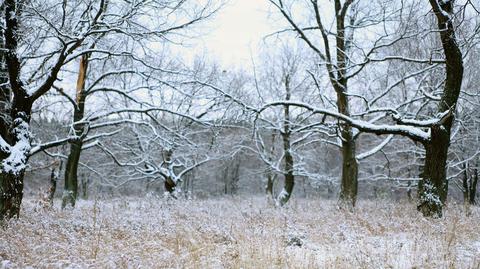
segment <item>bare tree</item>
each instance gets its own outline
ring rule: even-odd
[[[197,5],[191,1],[148,1],[140,3],[134,3],[126,1],[21,1],[2,1],[2,14],[5,24],[2,28],[5,39],[5,49],[1,51],[7,67],[9,80],[8,85],[12,94],[8,103],[10,111],[9,119],[2,121],[0,129],[7,130],[0,141],[0,155],[1,165],[0,186],[1,190],[0,201],[0,216],[9,218],[18,214],[22,197],[23,180],[26,164],[31,153],[30,141],[31,137],[29,126],[33,103],[50,90],[68,64],[82,57],[81,73],[86,73],[89,54],[102,58],[130,55],[134,60],[143,58],[128,50],[117,54],[105,47],[93,48],[88,44],[95,44],[100,37],[108,44],[115,46],[111,41],[123,36],[147,48],[147,42],[159,42],[166,40],[166,34],[174,30],[178,36],[186,35],[185,29],[211,16],[217,9],[210,1]],[[33,152],[74,140],[69,138],[38,146]],[[159,27],[152,22],[144,19],[149,16],[164,16],[167,20],[158,23],[164,27]],[[79,154],[73,154],[68,167],[74,167]],[[84,77],[80,77],[77,89],[81,94],[84,85]],[[75,121],[75,133],[80,133],[81,123]],[[76,119],[83,117],[77,108]],[[179,16],[169,16],[173,10]],[[73,150],[79,152],[78,142]],[[71,188],[75,188],[74,183]]]

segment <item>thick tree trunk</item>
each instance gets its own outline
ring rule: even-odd
[[[352,137],[351,130],[345,130],[342,133],[342,168],[341,189],[339,199],[339,203],[341,208],[352,210],[355,206],[357,197],[358,187],[358,165],[356,157],[355,141]],[[349,126],[345,128],[350,129]]]
[[[356,145],[351,126],[344,123],[339,123],[339,125],[342,143],[342,164],[341,187],[339,198],[339,206],[344,209],[352,210],[355,206],[357,197],[358,187],[358,163],[356,157]],[[336,87],[338,111],[348,117],[350,114],[348,99],[344,91],[347,87],[347,82],[343,80],[342,87]]]
[[[430,0],[431,5],[437,19],[438,27],[446,62],[446,78],[443,93],[438,108],[438,113],[443,113],[449,111],[439,123],[430,128],[431,134],[431,140],[425,143],[426,153],[424,168],[422,175],[422,180],[419,184],[419,202],[418,209],[425,217],[441,217],[444,203],[445,204],[448,192],[448,183],[446,175],[446,169],[451,129],[454,119],[454,113],[462,85],[463,75],[463,57],[459,47],[456,41],[455,30],[452,19],[454,16],[454,1],[444,1]]]
[[[30,146],[30,137],[29,126],[31,110],[31,101],[27,98],[18,98],[15,96],[12,107],[12,125],[6,137],[2,137],[5,141],[11,145],[10,153],[6,154],[0,153],[0,219],[11,218],[19,215],[21,203],[23,196],[23,183],[26,165],[29,156]]]
[[[76,123],[82,120],[84,116],[86,95],[85,90],[85,85],[88,66],[88,55],[81,56],[79,67],[79,72],[77,80],[76,93],[76,107],[74,107],[73,124],[75,139],[70,142],[70,152],[66,163],[64,191],[62,199],[62,208],[64,208],[68,205],[74,207],[78,194],[78,180],[77,176],[79,163],[82,150],[85,127],[83,123]]]
[[[21,65],[16,53],[18,42],[18,33],[17,6],[16,1],[8,0],[1,6],[5,10],[1,10],[5,19],[5,24],[3,28],[3,41],[1,45],[1,67],[2,83],[6,83],[7,75],[9,83],[0,87],[1,91],[2,111],[0,123],[0,133],[1,137],[0,150],[0,219],[12,218],[19,215],[21,203],[23,196],[23,182],[26,164],[28,160],[30,148],[30,134],[29,127],[32,104],[32,99],[25,89],[20,78],[20,71]]]
[[[16,174],[2,172],[0,175],[0,219],[6,219],[19,216],[20,209],[23,196],[23,181],[24,173]]]
[[[424,169],[421,175],[422,179],[419,183],[419,202],[418,209],[424,216],[441,217],[442,215],[442,208],[446,201],[448,192],[448,182],[446,178],[446,172],[448,148],[450,138],[450,134],[441,128],[432,128],[432,137],[431,142],[426,145],[426,153]]]

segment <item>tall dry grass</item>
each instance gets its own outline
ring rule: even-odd
[[[473,208],[468,217],[461,206],[450,205],[443,219],[426,219],[417,213],[413,204],[395,204],[385,201],[360,201],[355,213],[338,211],[334,201],[293,199],[287,207],[281,209],[273,207],[264,198],[244,197],[240,198],[181,201],[166,201],[161,199],[147,198],[140,200],[80,201],[75,209],[62,211],[57,206],[49,210],[32,200],[25,201],[21,218],[4,224],[0,231],[0,268],[22,268],[30,266],[34,268],[297,268],[480,268],[480,208]]]

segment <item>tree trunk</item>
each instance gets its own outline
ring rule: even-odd
[[[47,201],[51,207],[52,205],[53,207],[53,203],[56,190],[57,182],[59,175],[60,172],[62,168],[63,161],[58,161],[59,163],[58,168],[58,172],[56,167],[57,163],[58,162],[56,162],[51,170],[50,183],[50,188],[48,189],[47,196]]]
[[[266,172],[267,182],[265,189],[267,197],[271,197],[274,201],[275,200],[274,191],[273,192],[274,185],[275,179],[276,181],[276,176],[271,168],[272,167],[268,167]],[[273,157],[275,153],[275,147],[276,135],[275,131],[273,131],[271,137],[271,141],[270,156],[268,157],[268,161],[271,162],[273,161]]]
[[[273,188],[274,186],[275,177],[270,168],[267,172],[267,183],[265,187],[265,189],[267,197],[271,197],[274,198]]]
[[[290,114],[289,105],[284,105],[284,129],[281,135],[282,135],[284,151],[284,186],[277,199],[277,203],[281,206],[286,204],[290,198],[293,191],[295,178],[294,177],[293,168],[294,170],[294,160],[291,151],[291,145],[290,138],[291,134],[290,123]],[[286,97],[286,101],[289,101],[291,96],[290,89],[289,76],[287,75],[285,79]]]
[[[422,171],[422,179],[419,183],[419,202],[418,209],[424,216],[441,217],[442,215],[442,208],[446,201],[448,192],[448,182],[446,178],[446,172],[448,148],[450,138],[450,134],[440,128],[431,128],[432,132],[432,137],[431,142],[426,145],[426,154],[423,173]]]
[[[1,67],[2,82],[5,83],[8,75],[8,83],[0,88],[2,92],[0,95],[3,103],[0,124],[0,133],[1,137],[0,150],[0,219],[12,218],[19,215],[21,203],[23,196],[23,183],[26,165],[28,160],[30,149],[30,121],[32,104],[33,100],[26,90],[20,77],[21,64],[16,54],[18,43],[18,34],[17,5],[16,1],[9,0],[2,3],[2,18],[6,19],[2,28],[3,38],[1,46]]]
[[[471,180],[470,185],[469,204],[471,205],[475,205],[477,204],[476,199],[476,194],[478,182],[479,175],[478,174],[478,170],[477,168],[473,170],[473,174]]]
[[[85,201],[86,200],[88,199],[89,191],[88,189],[90,185],[90,179],[85,177],[85,175],[82,175],[81,179],[81,183],[82,197]]]
[[[358,165],[356,157],[355,142],[351,135],[351,130],[345,130],[342,134],[342,157],[343,159],[342,168],[341,189],[339,199],[339,203],[341,208],[352,210],[355,206],[357,197],[358,187]]]
[[[20,209],[23,196],[23,181],[24,173],[16,174],[2,172],[0,175],[0,219],[6,219],[20,216],[19,215]]]
[[[85,85],[88,66],[88,55],[81,56],[79,67],[79,72],[77,80],[76,93],[76,107],[74,107],[73,124],[75,139],[70,142],[70,152],[68,156],[65,172],[65,178],[64,191],[62,199],[62,208],[64,208],[68,205],[75,206],[75,203],[78,196],[78,180],[77,176],[80,157],[82,150],[85,128],[84,123],[76,123],[83,119],[84,115],[86,94],[85,91]]]
[[[11,151],[16,154],[4,154],[0,152],[0,219],[11,218],[19,215],[21,203],[23,196],[24,177],[26,165],[28,160],[30,148],[30,137],[29,126],[31,110],[31,103],[28,97],[19,98],[15,95],[12,106],[12,125],[7,134],[3,139],[11,145]]]
[[[169,175],[164,178],[164,184],[165,190],[175,198],[176,198],[174,195],[176,190],[177,184],[177,182],[173,179],[172,174],[174,174],[173,167],[173,162],[172,158],[173,154],[173,150],[172,149],[168,149],[164,151],[164,162],[163,167],[168,170]]]
[[[351,210],[355,207],[358,189],[358,163],[356,157],[356,145],[351,126],[344,123],[339,123],[339,125],[342,143],[342,164],[341,187],[339,198],[339,204],[340,208]],[[347,83],[345,80],[340,87],[336,88],[338,111],[348,117],[350,114],[348,99],[344,92],[347,87]]]
[[[80,160],[81,150],[83,143],[80,141],[74,141],[70,143],[70,152],[68,156],[65,172],[64,187],[64,191],[62,199],[62,208],[64,208],[68,205],[74,207],[76,200],[78,196],[78,178],[77,176],[79,160]]]
[[[425,143],[426,152],[424,168],[422,175],[422,179],[419,184],[419,202],[418,209],[425,217],[441,217],[444,203],[445,204],[448,192],[448,183],[446,175],[446,169],[451,129],[454,119],[454,113],[462,85],[463,75],[463,57],[459,47],[456,41],[455,29],[451,18],[454,16],[454,1],[444,1],[430,0],[430,3],[437,19],[438,27],[446,62],[446,76],[443,93],[438,108],[438,113],[443,113],[449,111],[439,123],[430,128],[431,136],[431,140]]]
[[[476,191],[478,180],[478,171],[476,168],[472,169],[472,173],[473,174],[469,175],[469,168],[467,163],[465,163],[464,168],[463,178],[462,181],[464,204],[469,205],[475,205],[476,203]]]
[[[174,181],[171,177],[167,177],[164,182],[165,189],[168,193],[173,194],[176,188],[176,185]]]
[[[463,167],[464,171],[463,170],[462,187],[462,191],[464,202],[464,204],[468,204],[470,199],[470,191],[468,169],[468,162],[466,162]]]

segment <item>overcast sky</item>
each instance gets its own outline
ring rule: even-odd
[[[255,54],[261,44],[263,37],[273,32],[275,28],[272,24],[272,20],[270,20],[268,11],[269,5],[267,0],[229,0],[227,4],[208,24],[208,30],[206,35],[198,40],[194,50],[195,53],[201,53],[205,50],[208,54],[210,59],[213,59],[225,66],[238,66],[245,65],[250,63],[250,53]]]

